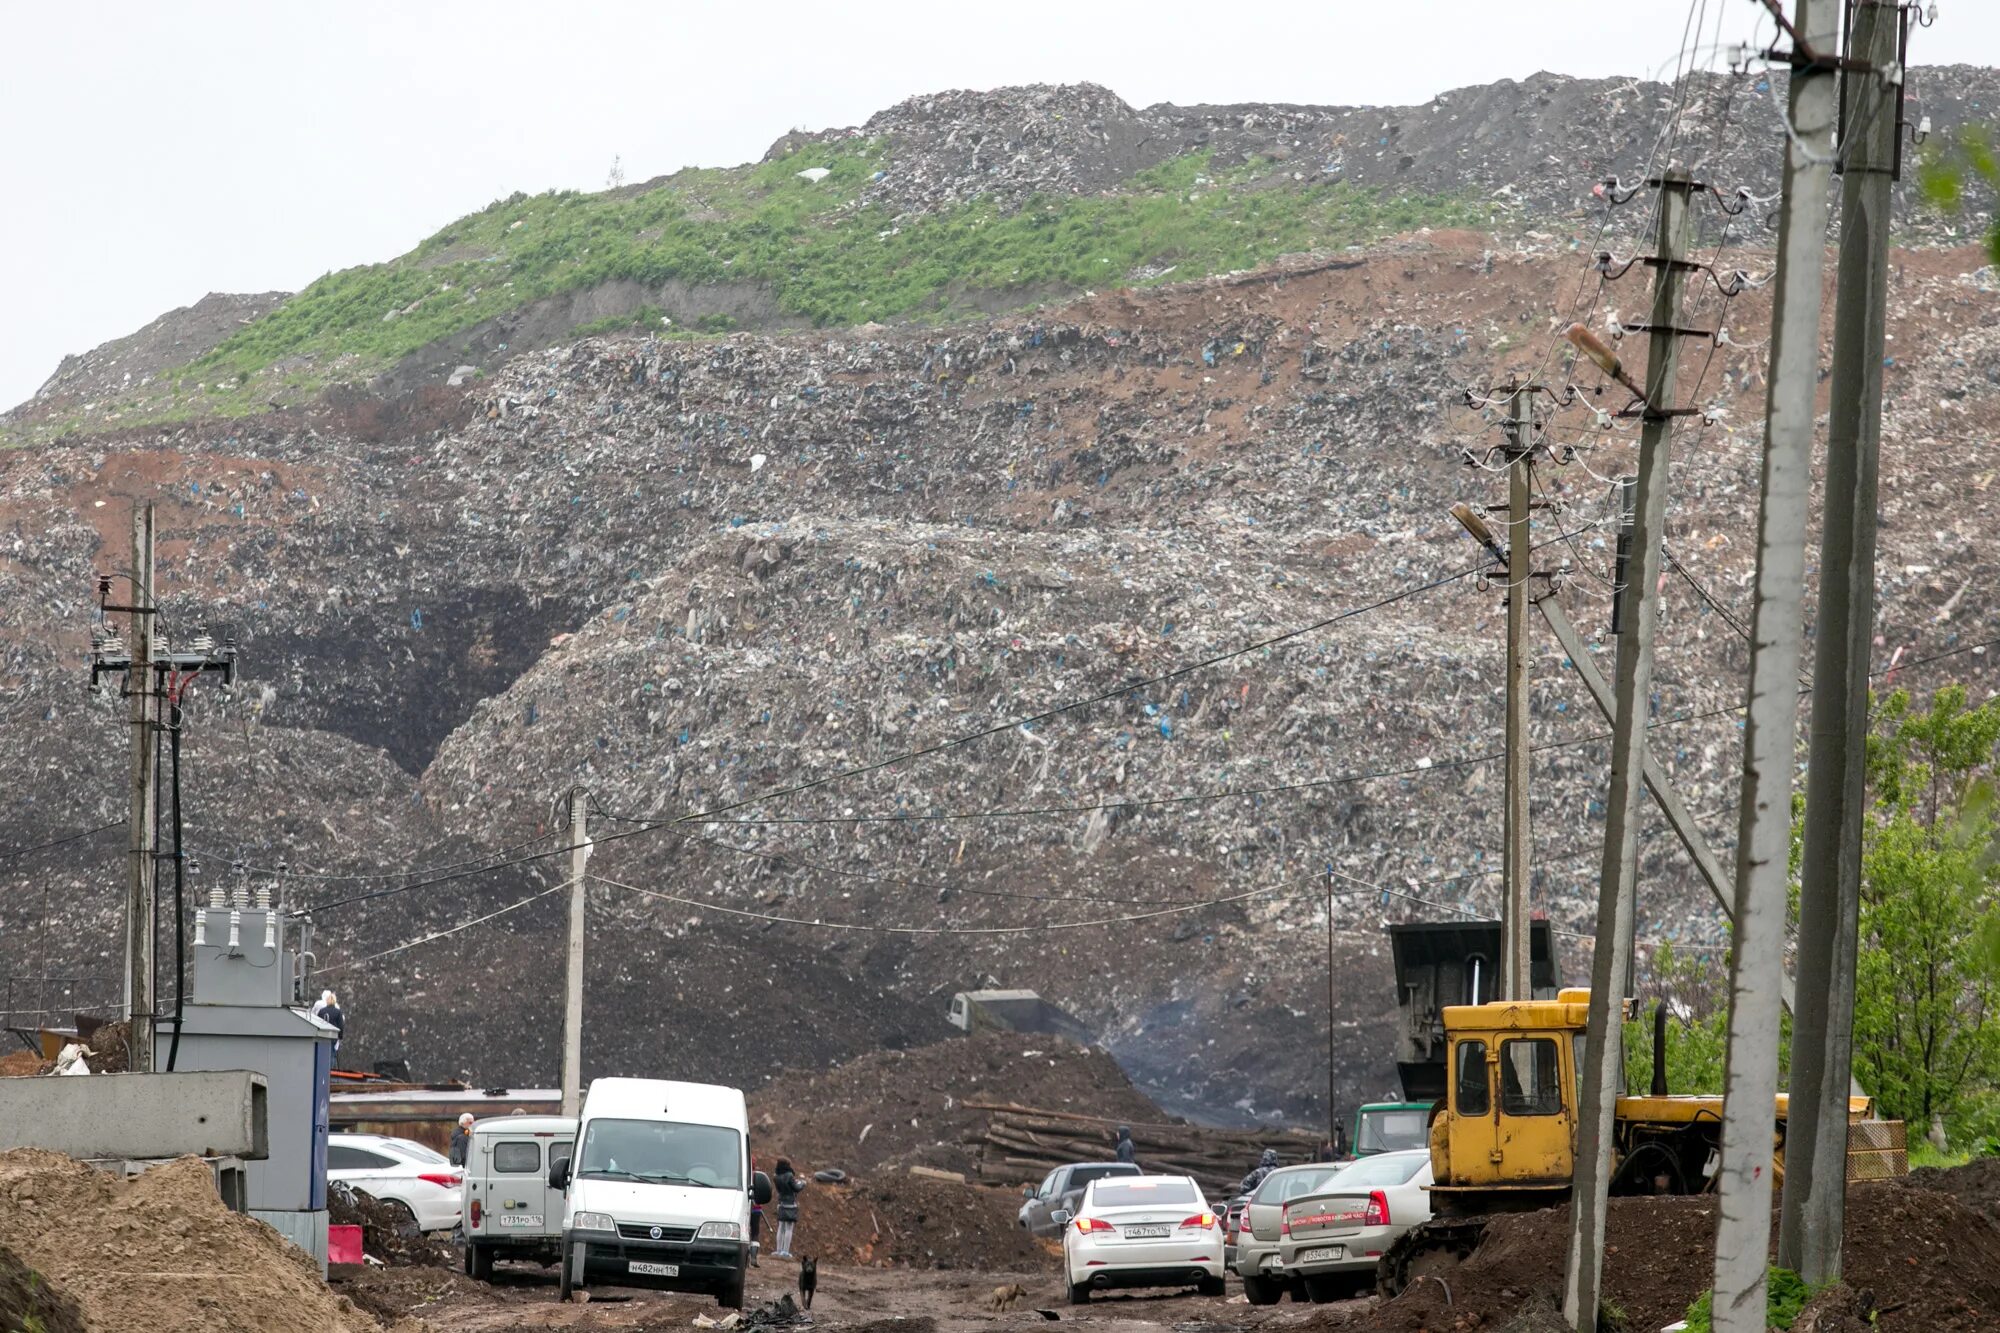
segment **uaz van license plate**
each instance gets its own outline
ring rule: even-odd
[[[639,1261],[628,1261],[628,1271],[633,1274],[673,1278],[679,1275],[679,1265]]]
[[[543,1225],[543,1217],[539,1215],[515,1214],[502,1214],[498,1220],[502,1228],[539,1227]]]

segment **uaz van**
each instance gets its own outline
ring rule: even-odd
[[[556,1162],[570,1158],[577,1130],[576,1119],[553,1116],[509,1115],[478,1120],[471,1128],[465,1164],[461,1213],[465,1245],[465,1272],[480,1280],[490,1280],[494,1260],[528,1260],[550,1264],[559,1260],[564,1201],[560,1192],[550,1189],[547,1175]]]
[[[749,1169],[746,1104],[740,1089],[651,1079],[603,1078],[591,1083],[582,1110],[574,1155],[550,1168],[548,1184],[565,1192],[559,1289],[561,1300],[594,1283],[713,1293],[724,1308],[741,1308],[750,1249],[749,1225],[751,1201],[769,1202],[770,1183]]]

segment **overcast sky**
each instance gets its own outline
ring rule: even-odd
[[[0,408],[28,397],[63,356],[123,334],[210,291],[295,290],[326,271],[393,257],[451,220],[514,191],[602,187],[614,154],[634,182],[686,166],[751,161],[788,128],[856,125],[874,111],[920,91],[1034,82],[1098,81],[1132,102],[1417,103],[1450,88],[1535,73],[1671,75],[1689,17],[1689,0],[1334,0],[1269,6],[1175,0],[964,5],[934,0],[754,0],[612,3],[601,0],[292,4],[275,0],[114,3],[8,4],[0,16],[8,69],[0,84],[0,277]],[[1944,0],[1939,25],[1913,40],[1914,61],[2000,64],[2000,2]],[[1703,45],[1771,31],[1759,0],[1692,0],[1709,15]]]

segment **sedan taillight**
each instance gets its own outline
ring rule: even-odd
[[[462,1173],[425,1172],[418,1175],[418,1179],[442,1187],[457,1189],[462,1185],[463,1178]]]
[[[1179,1226],[1183,1229],[1208,1229],[1214,1227],[1216,1223],[1216,1216],[1211,1212],[1205,1212],[1185,1218]]]
[[[1364,1214],[1364,1225],[1372,1226],[1387,1225],[1391,1223],[1390,1209],[1384,1191],[1376,1190],[1371,1192]]]
[[[1108,1221],[1091,1217],[1077,1217],[1074,1223],[1077,1230],[1084,1235],[1095,1231],[1116,1232],[1116,1226]]]
[[[1289,1214],[1289,1205],[1285,1205],[1281,1210],[1281,1217],[1280,1234],[1284,1237],[1291,1237],[1291,1232]]]

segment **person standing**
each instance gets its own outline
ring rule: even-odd
[[[1118,1126],[1115,1154],[1117,1162],[1128,1164],[1134,1163],[1136,1158],[1136,1149],[1128,1126]]]
[[[750,1264],[754,1267],[760,1266],[761,1234],[763,1219],[763,1205],[757,1199],[753,1191],[750,1216]],[[751,1160],[753,1179],[758,1169],[754,1155]]]
[[[329,990],[323,993],[322,1006],[316,1015],[335,1029],[336,1034],[333,1045],[333,1059],[338,1060],[344,1035],[344,1014],[339,1005],[335,993]]]
[[[450,1165],[463,1167],[467,1164],[471,1128],[475,1119],[471,1112],[461,1113],[450,1140],[448,1154]]]
[[[795,1171],[788,1160],[779,1158],[773,1179],[777,1216],[775,1257],[791,1258],[791,1243],[799,1214],[798,1199],[806,1185],[806,1180]]]

